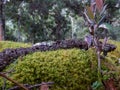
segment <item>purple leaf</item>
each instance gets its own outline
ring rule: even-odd
[[[91,46],[93,41],[93,37],[90,35],[87,36],[86,35],[84,40],[87,42],[89,48]]]

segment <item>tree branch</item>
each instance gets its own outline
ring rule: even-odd
[[[11,49],[7,49],[2,52],[0,52],[0,71],[2,71],[5,67],[11,63],[13,63],[18,57],[28,55],[26,54],[33,53],[39,51],[49,51],[61,49],[66,49],[77,48],[81,49],[88,50],[88,46],[89,46],[87,43],[87,42],[80,40],[60,40],[55,42],[51,45],[47,45],[49,44],[43,45],[39,45],[31,47],[23,48]],[[104,49],[106,49],[101,51],[109,52],[112,51],[116,49],[116,46],[112,44],[106,44]],[[102,50],[102,42],[98,42],[101,44],[99,45]]]

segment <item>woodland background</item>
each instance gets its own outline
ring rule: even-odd
[[[85,5],[90,3],[90,0],[16,0],[18,1],[12,0],[1,0],[0,9],[0,24],[2,28],[0,29],[1,35],[1,39],[8,40],[24,42],[29,42],[34,43],[43,41],[47,41],[51,40],[53,41],[58,40],[71,39],[76,38],[83,39],[84,37],[88,32],[89,31],[87,27],[86,26],[86,20],[85,22],[82,16],[82,12]],[[109,35],[110,38],[114,40],[120,40],[120,8],[119,10],[120,1],[118,0],[105,0],[106,4],[108,4],[109,11],[108,18],[110,19],[109,21],[112,25]]]

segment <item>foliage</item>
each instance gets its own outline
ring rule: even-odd
[[[89,28],[89,35],[85,37],[85,41],[89,44],[89,48],[90,46],[94,46],[96,50],[96,52],[98,59],[98,70],[101,74],[101,57],[100,59],[101,50],[104,49],[107,41],[108,35],[107,36],[109,28],[111,27],[110,24],[106,23],[104,19],[106,19],[106,16],[109,14],[105,13],[108,11],[106,9],[107,5],[104,5],[104,4],[103,0],[91,0],[90,3],[90,5],[86,5],[83,13],[85,15],[83,16],[86,21]],[[102,28],[102,29],[101,31],[104,32],[104,42],[101,44],[103,44],[101,49],[101,47],[99,47],[100,42],[99,44],[100,37],[99,36],[100,33],[101,35],[101,32],[99,33],[99,29]],[[104,54],[105,56],[107,55],[105,54]]]
[[[10,34],[11,38],[11,39],[23,41],[32,42],[32,43],[40,41],[54,40],[58,39],[56,40],[64,39],[67,31],[69,31],[69,21],[67,21],[65,17],[61,14],[63,8],[61,7],[63,6],[61,2],[62,1],[54,2],[54,0],[48,1],[50,0],[39,1],[35,0],[33,1],[19,1],[13,2],[15,1],[10,1],[10,2],[6,4],[6,15],[9,15],[6,20],[8,20],[5,22],[9,22],[15,27],[11,28],[9,27],[12,27],[8,24],[6,24],[7,28],[6,34]],[[15,10],[11,13],[9,9]],[[9,39],[9,36],[6,36],[6,39]],[[14,30],[14,34],[13,32]],[[17,5],[14,5],[15,4]]]
[[[110,21],[110,16],[112,16],[108,14],[110,13],[108,6],[109,8],[109,4],[105,4],[104,1],[105,0],[91,0],[91,1],[90,5],[86,5],[85,9],[83,13],[84,13],[85,21],[86,19],[88,24],[89,30],[90,35],[88,36],[86,36],[85,41],[87,41],[87,42],[91,47],[91,45],[95,47],[97,56],[98,64],[98,68],[99,76],[97,77],[102,77],[104,78],[106,75],[105,76],[106,72],[105,74],[102,67],[103,62],[102,64],[101,61],[102,63],[101,59],[102,61],[101,56],[101,50],[105,49],[105,46],[107,42],[108,38],[109,34],[108,36],[109,31],[112,27]],[[107,81],[109,82],[106,81],[106,82],[101,78],[99,80],[99,82],[103,84],[106,89],[110,87],[114,89],[116,89],[116,86],[114,86],[113,81],[109,80],[112,82]],[[103,38],[104,38],[102,45],[102,49],[99,45],[101,44],[99,42],[101,37],[98,35],[103,34]],[[98,89],[96,88],[100,87],[100,84],[96,83],[93,83],[93,89]],[[107,70],[107,79],[111,78],[112,77],[113,79],[113,76],[111,76],[111,72],[108,71]],[[103,51],[103,55],[105,56],[108,54],[104,52]],[[106,64],[109,65],[109,64],[110,63]],[[111,64],[110,66],[112,66]],[[111,71],[111,69],[109,70]]]
[[[83,38],[83,34],[84,36],[86,32],[83,32],[87,29],[83,23],[84,23],[83,19],[80,19],[85,5],[90,3],[90,0],[82,0],[84,1],[78,0],[55,0],[32,0],[21,0],[13,1],[15,0],[10,0],[10,1],[5,3],[5,7],[4,11],[6,20],[6,26],[5,37],[7,40],[22,41],[26,42],[30,42],[34,43],[40,41],[55,40],[68,39],[72,38],[72,31],[75,30],[75,34],[77,37],[78,38]],[[117,2],[117,0],[105,0],[105,3],[108,4],[108,7],[111,16],[113,16],[109,18],[111,19],[117,15],[119,15],[119,13],[111,12],[110,11],[116,11],[118,12],[116,8],[112,9],[114,8]],[[72,22],[70,19],[70,15],[74,20],[74,24],[72,25],[71,26]],[[112,4],[112,7],[109,7],[111,4]],[[112,1],[114,4],[111,3]]]
[[[112,15],[112,11],[116,11],[116,7],[115,6],[117,2],[117,0],[105,0],[105,4],[103,4],[103,0],[95,0],[96,6],[94,3],[86,2],[81,2],[78,0],[70,1],[72,0],[62,0],[64,1],[58,0],[60,1],[54,0],[46,0],[42,1],[34,0],[26,1],[28,0],[19,0],[16,2],[11,0],[10,2],[6,4],[6,10],[5,12],[7,17],[6,18],[9,23],[9,24],[6,23],[7,26],[6,39],[9,39],[19,41],[25,41],[34,43],[39,41],[48,40],[57,40],[66,39],[66,37],[72,37],[77,35],[73,32],[77,32],[77,28],[78,29],[82,28],[77,26],[79,25],[83,25],[84,26],[81,22],[83,22],[78,16],[82,17],[81,16],[83,12],[85,16],[85,24],[87,20],[88,21],[89,31],[92,36],[91,36],[86,39],[88,44],[91,45],[93,44],[96,48],[96,49],[98,56],[98,63],[99,69],[103,68],[102,69],[107,71],[106,68],[110,68],[108,70],[112,71],[111,67],[115,66],[114,71],[119,71],[118,67],[113,64],[115,64],[119,65],[118,61],[120,52],[117,49],[115,52],[111,52],[111,53],[107,55],[112,55],[106,59],[109,61],[110,59],[111,63],[106,62],[105,64],[106,66],[108,65],[109,67],[105,67],[104,64],[102,66],[100,65],[101,57],[100,59],[101,50],[103,50],[106,43],[108,34],[108,30],[111,29],[111,34],[110,36],[114,39],[118,39],[119,40],[117,35],[118,35],[119,28],[118,26],[118,30],[113,33],[113,27],[110,26],[111,22],[112,22],[111,19],[118,13],[114,12]],[[100,37],[104,38],[105,37],[102,48],[99,47],[99,41],[98,43]],[[103,36],[99,37],[98,37],[101,33],[102,31]],[[107,72],[107,74],[105,78],[108,77],[109,72]],[[117,62],[112,62],[111,59],[113,59]],[[14,11],[9,13],[9,9]],[[71,22],[69,16],[73,19]],[[74,21],[74,25],[72,25],[72,21]],[[76,19],[80,19],[80,22],[78,21]],[[118,25],[119,26],[119,21],[117,21]],[[81,30],[85,28],[83,26],[82,29]],[[115,25],[113,22],[112,24]],[[91,6],[88,5],[91,4]],[[70,25],[70,23],[71,24],[71,28]],[[3,60],[3,59],[4,58],[0,59]],[[72,36],[71,34],[72,31]],[[110,74],[111,76],[111,71]],[[118,78],[120,77],[115,77]]]
[[[97,81],[95,82],[94,82],[92,86],[93,90],[100,90],[100,88],[102,85],[103,84]]]

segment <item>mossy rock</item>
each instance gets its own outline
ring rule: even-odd
[[[54,51],[38,52],[31,54],[29,54],[26,56],[18,59],[16,64],[12,64],[8,67],[6,71],[10,70],[11,67],[14,67],[14,72],[10,74],[9,73],[9,77],[21,83],[26,84],[35,84],[43,82],[47,82],[51,81],[55,83],[54,84],[51,89],[52,90],[86,90],[91,87],[91,86],[94,82],[99,80],[97,70],[97,58],[95,53],[94,50],[90,49],[87,51],[82,50],[78,49],[70,49],[66,50],[58,50]],[[117,60],[119,56],[119,54],[115,52],[119,52],[120,50],[118,47],[117,49],[109,54],[108,55],[105,60],[102,60],[102,68],[105,72],[106,73],[104,78],[108,77],[112,74],[116,75],[119,80],[120,76],[119,78],[120,73],[120,65],[116,63]],[[7,88],[14,86],[15,85],[8,81],[7,82]],[[0,86],[0,88],[3,84],[3,79],[1,79]],[[119,46],[120,44],[116,42],[116,46]],[[115,41],[110,41],[114,44]],[[120,83],[116,83],[119,85],[120,85]]]
[[[90,87],[93,82],[97,80],[97,73],[96,75],[97,69],[97,64],[96,57],[93,52],[91,53],[92,52],[76,49],[72,49],[68,50],[60,50],[54,51],[38,52],[31,54],[30,54],[26,56],[21,59],[18,59],[18,63],[16,64],[14,68],[16,70],[10,76],[12,79],[16,80],[21,83],[26,84],[34,84],[38,83],[51,81],[54,82],[54,85],[53,85],[51,90],[86,90]],[[13,85],[12,83],[8,82],[8,87]]]
[[[18,42],[8,41],[0,41],[0,52],[7,48],[15,48],[26,47],[30,47],[31,45],[32,44]]]
[[[98,76],[97,65],[97,58],[95,52],[94,54],[94,50],[91,49],[87,51],[82,50],[78,49],[71,49],[67,50],[58,50],[54,51],[38,52],[31,54],[28,55],[22,58],[19,58],[17,64],[10,65],[9,67],[14,66],[14,70],[16,70],[11,74],[8,76],[15,80],[21,83],[26,84],[35,84],[43,82],[54,82],[54,84],[50,90],[86,90],[91,87],[93,83],[99,80]],[[118,76],[119,73],[114,69],[118,68],[115,64],[111,59],[112,58],[106,58],[106,59],[102,61],[102,70],[104,70],[105,74],[103,78],[104,79],[106,79],[112,76],[113,74]],[[7,82],[7,87],[11,87],[15,85],[10,82]]]

